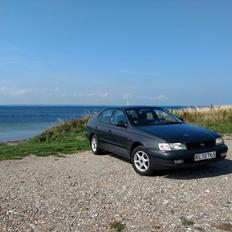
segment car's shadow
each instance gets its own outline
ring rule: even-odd
[[[131,163],[130,160],[119,155],[107,152],[106,152],[102,154],[104,155],[108,155],[112,157],[120,160],[124,162]]]
[[[153,177],[155,176],[159,176],[164,178],[175,179],[185,180],[192,179],[198,179],[202,178],[215,177],[230,174],[232,174],[232,160],[226,159],[215,163],[208,164],[203,166],[195,167],[180,169],[157,171],[155,171]],[[122,160],[122,162],[125,162],[129,163],[131,162],[127,159],[122,157],[115,154],[109,153],[105,153],[105,154],[115,158],[118,159]]]
[[[213,177],[221,176],[229,174],[232,174],[232,160],[226,159],[221,161],[202,166],[190,168],[182,169],[171,170],[167,170],[161,171],[155,174],[165,178],[174,179],[186,180],[193,179],[197,179]]]

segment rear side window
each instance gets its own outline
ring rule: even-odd
[[[115,110],[111,119],[111,123],[115,125],[118,123],[116,122],[123,121],[125,123],[127,123],[127,121],[123,111],[119,110]]]
[[[101,113],[98,117],[97,120],[100,122],[109,124],[110,122],[113,110],[111,108],[110,110],[106,110]]]

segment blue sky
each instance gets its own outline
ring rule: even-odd
[[[217,1],[213,0],[175,0],[104,0],[81,0],[42,0],[38,1],[24,0],[0,0],[0,104],[124,104],[187,105],[232,104],[232,99],[232,13],[232,1],[228,0]]]

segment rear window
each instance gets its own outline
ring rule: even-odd
[[[97,121],[108,124],[110,123],[111,118],[113,110],[111,108],[110,110],[106,110],[101,113],[100,114],[97,118]]]

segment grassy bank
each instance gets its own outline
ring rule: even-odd
[[[58,155],[74,153],[78,151],[83,151],[89,149],[89,145],[86,134],[86,124],[88,120],[88,116],[79,120],[72,120],[61,124],[53,128],[47,130],[40,135],[33,138],[33,139],[15,145],[11,145],[5,144],[0,145],[0,160],[9,159],[14,159],[21,158],[30,154],[33,154],[39,156]]]
[[[0,145],[0,160],[9,159],[14,159],[21,158],[30,154],[41,156],[56,155],[60,155],[72,153],[79,151],[89,150],[89,144],[86,135],[86,124],[88,120],[88,117],[77,120],[72,120],[64,123],[53,128],[49,129],[38,136],[28,141],[26,141],[16,145],[8,145],[4,144]],[[228,107],[206,108],[186,109],[173,111],[176,115],[183,118],[185,122],[190,123],[204,127],[215,131],[222,134],[232,134],[232,107],[226,106]]]

